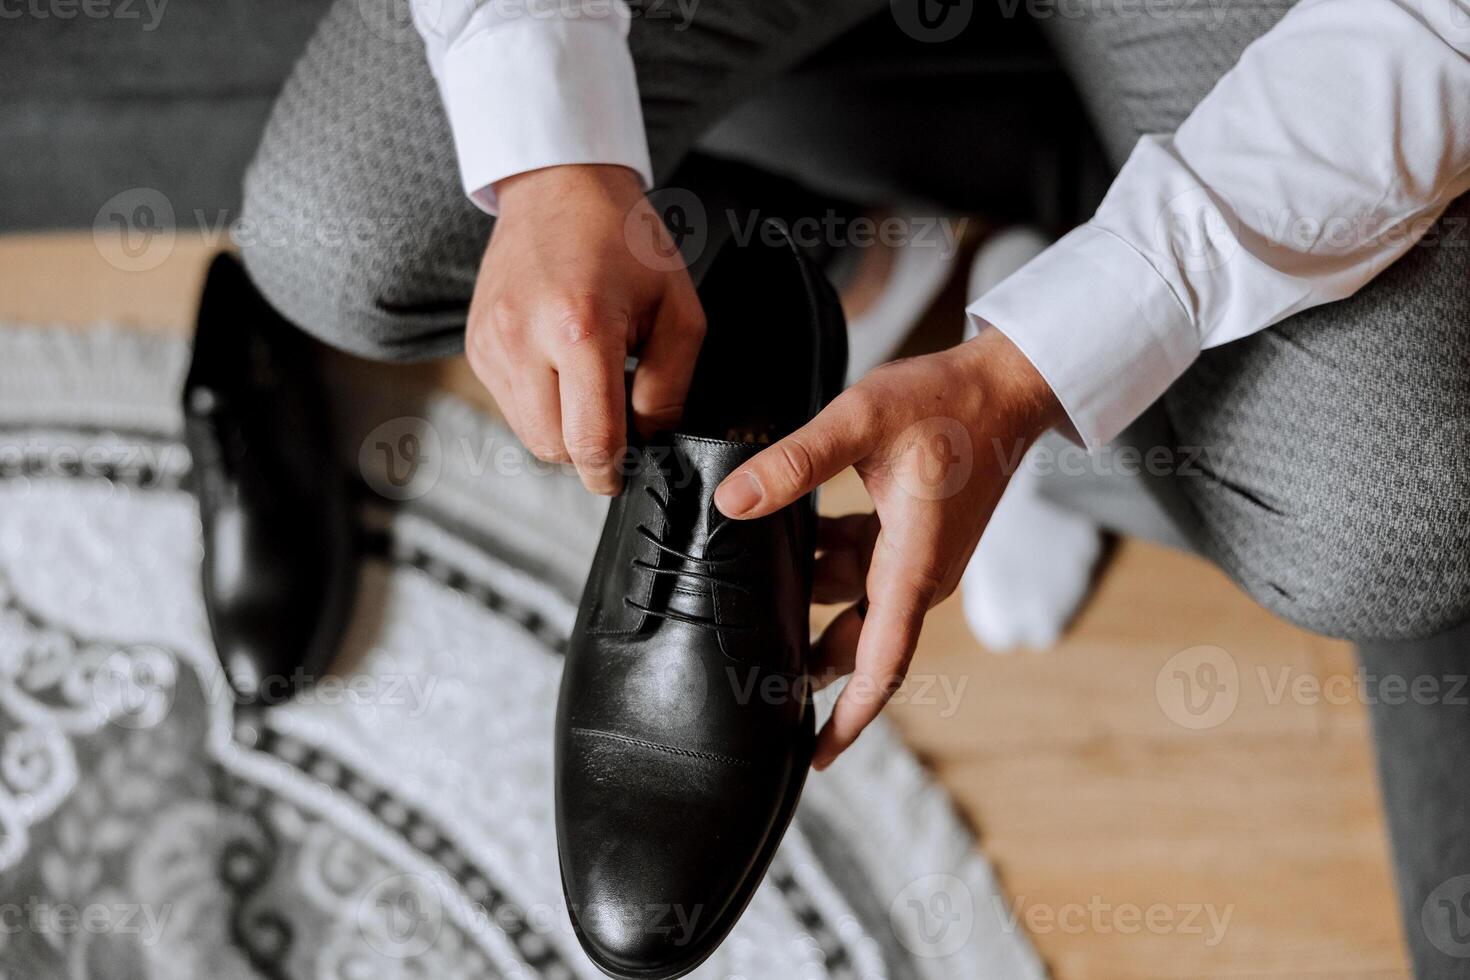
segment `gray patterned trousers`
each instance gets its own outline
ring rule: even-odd
[[[1470,267],[1470,201],[1461,200],[1428,239],[1355,297],[1307,312],[1250,338],[1207,352],[1164,398],[1165,438],[1191,465],[1166,478],[1176,517],[1191,541],[1264,605],[1308,629],[1334,635],[1389,640],[1429,635],[1470,618]],[[336,346],[371,358],[401,360],[450,354],[461,349],[464,315],[491,224],[461,193],[449,129],[419,41],[397,0],[382,0],[396,16],[369,16],[381,3],[341,0],[329,12],[279,99],[247,179],[242,246],[251,275],[273,303],[301,327]],[[1173,130],[1249,43],[1283,16],[1292,0],[1169,0],[1175,4],[1087,4],[1041,23],[1084,98],[1115,166],[1143,133]],[[672,17],[635,17],[631,38],[657,177],[665,178],[702,133],[741,99],[885,4],[812,0],[702,0],[689,24]]]
[[[1424,242],[1353,298],[1303,313],[1257,335],[1208,352],[1123,442],[1145,451],[1158,445],[1196,463],[1148,481],[1185,537],[1267,608],[1311,630],[1358,639],[1365,665],[1374,672],[1439,677],[1445,690],[1463,673],[1465,628],[1422,644],[1401,641],[1439,633],[1470,618],[1470,209],[1462,198]],[[253,279],[288,318],[332,345],[372,358],[402,360],[450,354],[461,349],[464,314],[492,222],[462,196],[447,121],[401,0],[383,0],[392,16],[372,17],[373,2],[338,0],[284,89],[247,180],[242,249]],[[1115,167],[1141,134],[1174,129],[1250,42],[1282,17],[1292,0],[1174,0],[1143,5],[1094,3],[1041,24],[1086,103]],[[657,176],[663,180],[703,132],[742,98],[883,5],[880,0],[702,0],[690,25],[649,17],[635,19],[631,37]],[[1461,946],[1425,925],[1436,895],[1470,868],[1470,783],[1461,774],[1470,750],[1470,706],[1379,702],[1372,709],[1396,854],[1406,932],[1420,977],[1470,977]]]

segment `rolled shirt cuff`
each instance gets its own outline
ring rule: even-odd
[[[528,18],[466,35],[447,52],[440,82],[466,194],[482,209],[493,215],[498,210],[493,185],[508,176],[551,166],[573,164],[623,165],[637,172],[646,190],[653,180],[635,72],[623,22],[604,18]]]
[[[1142,413],[1193,363],[1201,348],[1197,330],[1170,286],[1140,253],[1117,236],[1090,224],[1077,228],[970,305],[966,314],[995,327],[1018,347],[1052,388],[1072,424],[1069,434],[1090,450],[1109,442]]]

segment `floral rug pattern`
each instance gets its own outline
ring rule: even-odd
[[[365,558],[358,606],[333,678],[268,714],[235,706],[213,655],[197,585],[200,547],[197,508],[180,486],[189,465],[173,403],[188,351],[178,342],[106,329],[77,333],[0,327],[0,978],[597,978],[572,936],[557,876],[550,787],[551,733],[560,660],[601,513],[566,477],[482,462],[513,445],[495,422],[442,397],[408,407],[341,386],[343,462],[361,477]],[[814,778],[770,874],[735,931],[697,978],[1031,978],[1044,974],[1025,937],[1006,928],[990,870],[948,803],[889,729],[881,726],[827,774]],[[413,493],[380,492],[401,485],[369,449],[386,424],[437,446],[432,481]]]

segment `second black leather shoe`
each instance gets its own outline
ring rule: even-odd
[[[185,440],[192,457],[190,484],[200,506],[204,542],[203,597],[214,641],[227,676],[240,697],[253,704],[283,701],[328,668],[345,627],[357,579],[348,495],[330,432],[313,342],[277,314],[252,286],[236,257],[221,254],[210,267],[200,305],[192,361],[183,392]]]
[[[700,292],[709,326],[679,430],[639,446],[633,472],[611,508],[589,577],[566,661],[556,726],[556,816],[562,879],[573,923],[586,953],[606,974],[628,980],[678,977],[698,966],[729,932],[758,886],[794,811],[810,763],[815,731],[807,681],[809,612],[816,519],[811,497],[761,520],[728,521],[713,506],[713,492],[723,478],[766,446],[807,423],[840,389],[845,369],[845,329],[836,296],[825,280],[776,226],[768,225],[747,244],[728,243],[711,265]]]

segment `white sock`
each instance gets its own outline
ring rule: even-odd
[[[1043,499],[1034,470],[1024,461],[1002,497],[963,576],[961,587],[963,607],[968,625],[980,642],[993,651],[1008,651],[1019,647],[1044,648],[1053,646],[1090,592],[1093,570],[1101,554],[1102,533],[1089,519]],[[998,233],[981,248],[972,267],[969,297],[978,297],[1044,249],[1048,241],[1037,231],[1021,228]]]
[[[1054,645],[1091,590],[1092,573],[1101,552],[1102,532],[1086,518],[1047,501],[1039,494],[1038,479],[1024,462],[1001,498],[961,581],[962,603],[968,625],[977,638],[991,651],[1008,651],[1020,647],[1040,649]]]

